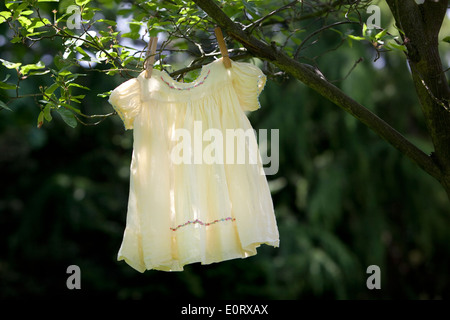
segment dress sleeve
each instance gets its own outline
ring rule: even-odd
[[[109,98],[109,102],[114,108],[117,112],[124,123],[126,130],[133,129],[133,125],[135,117],[139,114],[141,108],[140,85],[139,81],[136,77],[123,83],[112,91]]]
[[[249,63],[237,62],[233,62],[231,70],[232,72],[233,85],[238,97],[241,107],[245,111],[252,111],[256,110],[260,108],[260,106],[258,98],[264,87],[266,82],[266,77],[260,69],[254,65]]]

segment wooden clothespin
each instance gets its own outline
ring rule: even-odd
[[[216,38],[218,42],[218,43],[223,59],[224,66],[227,68],[230,68],[231,66],[231,60],[229,57],[228,52],[223,36],[222,32],[220,27],[216,27],[214,31],[215,31]]]
[[[145,76],[148,80],[151,76],[153,70],[153,66],[155,58],[156,50],[158,39],[157,37],[150,37],[146,58],[144,63],[145,75]]]

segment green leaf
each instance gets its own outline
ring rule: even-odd
[[[343,38],[345,37],[344,33],[339,30],[334,28],[332,28],[328,29],[330,30],[337,33]]]
[[[48,31],[41,31],[37,32],[34,32],[27,34],[27,37],[30,37],[43,34],[50,32]]]
[[[399,28],[394,24],[393,27],[399,31],[399,33],[400,33],[404,36],[405,36],[405,32]]]
[[[76,96],[72,96],[71,95],[70,100],[78,103],[81,103],[80,98],[81,100],[84,99],[85,95],[78,95]]]
[[[352,38],[348,37],[347,36],[347,41],[350,48],[354,47],[353,46],[353,42]]]
[[[59,55],[56,55],[53,60],[55,64],[58,69],[62,69],[62,68],[70,66],[71,64],[70,62]]]
[[[32,24],[31,20],[24,16],[19,16],[17,19],[22,26],[23,27],[28,30],[29,26]]]
[[[16,85],[4,82],[0,82],[0,87],[1,89],[10,90],[15,90],[17,88]]]
[[[97,94],[98,98],[99,97],[105,98],[110,96],[111,92],[111,90],[103,93]]]
[[[375,35],[375,39],[378,40],[385,36],[387,34],[387,30],[385,30],[387,29],[383,30]]]
[[[140,38],[140,36],[139,32],[141,28],[142,23],[133,21],[129,23],[130,32],[125,33],[121,36],[123,37],[132,38],[130,39],[136,40]]]
[[[50,70],[46,70],[42,71],[32,71],[27,75],[32,76],[37,76],[44,75],[50,72]]]
[[[105,73],[107,74],[105,75],[112,76],[118,73],[120,71],[116,70],[111,70]]]
[[[33,12],[33,10],[24,10],[26,11],[22,11],[21,14],[22,15],[31,15]]]
[[[91,60],[91,57],[85,52],[83,48],[79,47],[74,48],[76,49],[76,51],[83,55],[83,57],[88,59]]]
[[[42,110],[39,114],[37,121],[37,127],[40,128],[41,128],[44,122],[44,113]]]
[[[85,6],[82,12],[82,19],[88,21],[90,21],[94,16],[96,11],[100,11],[100,9],[96,8],[92,8]]]
[[[65,107],[68,111],[72,111],[72,112],[77,114],[81,114],[81,112],[78,108],[71,106],[71,105],[64,102],[60,102],[60,106]],[[62,99],[60,99],[60,101],[65,101]]]
[[[87,90],[90,90],[90,88],[86,87],[76,83],[71,83],[67,86],[72,87],[76,87]]]
[[[0,60],[5,67],[9,69],[16,69],[20,66],[23,64],[19,62],[18,63],[14,63],[3,59],[0,59]]]
[[[5,22],[6,21],[12,16],[11,12],[7,11],[1,11],[0,14],[0,24]]]
[[[51,24],[51,23],[48,19],[44,18],[42,20],[44,21],[42,21],[38,18],[31,18],[31,23],[28,28],[28,30],[30,30],[43,27],[47,24]]]
[[[242,2],[246,9],[253,17],[254,19],[256,16],[260,16],[260,14],[256,5],[252,3],[247,1],[248,0],[243,0]]]
[[[105,19],[99,19],[95,21],[98,22],[103,22],[107,24],[112,26],[116,26],[117,25],[116,21]]]
[[[364,37],[356,36],[350,34],[349,36],[348,34],[348,37],[354,40],[361,41],[361,40],[365,40],[365,39]]]
[[[89,0],[76,0],[75,3],[79,6],[83,6],[89,3],[91,1]]]
[[[122,50],[122,53],[120,55],[120,59],[122,60],[129,56],[130,54],[131,53],[127,50]]]
[[[108,56],[104,53],[106,52],[100,51],[98,51],[95,56],[95,58],[99,61],[104,61],[108,59]]]
[[[18,6],[19,2],[13,1],[7,1],[9,2],[4,1],[6,2],[5,5],[7,9],[14,9],[16,6],[17,4]]]
[[[300,45],[302,43],[302,39],[297,38],[295,37],[291,37],[291,39],[294,43],[296,45]]]
[[[160,32],[164,32],[167,30],[162,26],[154,26],[156,25],[152,26],[149,32],[149,36],[152,37],[157,37]]]
[[[57,109],[56,110],[66,124],[73,128],[75,128],[77,125],[77,121],[74,114],[70,111],[67,109],[63,107],[61,107]]]
[[[367,35],[367,26],[365,22],[363,25],[362,34],[365,38]]]
[[[9,9],[14,9],[14,15],[19,15],[24,9],[28,7],[29,4],[27,2],[19,1],[12,1],[4,5]],[[8,6],[9,5],[11,6]],[[17,5],[19,6],[16,6]]]
[[[2,101],[0,101],[0,108],[5,109],[12,112],[12,108],[11,110],[7,105],[7,104]]]
[[[22,38],[20,36],[16,36],[9,42],[14,43],[18,43],[22,42]]]
[[[45,90],[45,94],[48,95],[54,94],[53,93],[59,86],[59,84],[55,83],[52,84],[52,85]]]
[[[81,76],[86,76],[86,74],[74,73],[70,73],[67,78],[71,81],[72,81],[76,79]]]
[[[446,37],[441,40],[445,42],[447,43],[450,43],[450,36],[446,36]]]
[[[72,73],[68,70],[62,70],[58,71],[58,76],[60,76],[64,77],[69,75]]]
[[[25,65],[20,67],[20,71],[23,75],[27,75],[31,70],[37,70],[45,68],[44,62],[40,61],[39,62],[35,64],[31,64]]]
[[[402,50],[400,51],[404,51],[406,52],[407,50],[405,46],[404,45],[400,45],[394,42],[390,42],[392,43],[389,43],[389,46],[395,49]]]
[[[44,111],[44,115],[45,121],[46,119],[49,123],[52,119],[51,112],[51,105],[53,104],[47,104],[44,108],[43,113]]]

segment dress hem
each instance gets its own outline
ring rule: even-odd
[[[239,258],[244,259],[253,256],[257,255],[257,248],[259,248],[261,244],[264,244],[275,247],[279,247],[279,239],[275,240],[256,241],[249,244],[242,248],[242,251],[238,253],[233,253],[222,255],[222,257],[214,259],[201,259],[197,258],[189,259],[185,259],[184,261],[174,260],[170,260],[173,262],[170,264],[164,264],[140,263],[128,258],[125,254],[119,254],[117,260],[118,261],[124,261],[131,267],[139,272],[143,273],[147,270],[154,270],[170,272],[179,272],[184,271],[184,266],[191,264],[198,263],[202,265],[207,265],[211,264]]]

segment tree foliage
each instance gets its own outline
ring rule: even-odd
[[[208,15],[190,1],[141,1],[120,3],[111,1],[39,1],[7,1],[5,10],[0,12],[1,22],[8,25],[11,43],[20,44],[33,50],[33,46],[40,45],[44,46],[51,41],[56,41],[60,47],[59,53],[52,54],[53,60],[45,65],[42,61],[34,61],[25,65],[17,61],[1,60],[3,66],[10,70],[2,85],[3,89],[16,91],[10,99],[14,100],[31,96],[38,98],[37,103],[42,112],[37,122],[51,121],[51,112],[58,112],[67,123],[73,127],[84,118],[90,118],[81,111],[82,100],[92,97],[85,91],[90,89],[78,83],[87,73],[78,73],[76,67],[81,65],[91,72],[95,70],[109,76],[119,74],[125,78],[131,77],[142,70],[145,57],[145,46],[149,36],[162,35],[157,55],[156,67],[167,69],[174,75],[189,81],[196,77],[194,72],[190,77],[187,71],[197,69],[212,58],[220,56],[210,32],[216,24]],[[306,59],[315,65],[319,56],[312,57],[303,53],[317,40],[314,36],[328,29],[336,33],[340,43],[365,40],[372,42],[375,48],[382,45],[386,51],[395,48],[405,49],[393,41],[399,38],[387,34],[387,30],[369,32],[358,11],[365,9],[367,1],[359,1],[349,6],[338,1],[327,3],[313,3],[294,1],[280,8],[278,3],[266,1],[224,1],[221,6],[226,14],[246,30],[252,31],[263,41],[274,44],[294,57]],[[22,82],[33,75],[49,78],[49,85],[37,87],[35,93],[23,95],[19,90]],[[301,22],[309,19],[314,28],[336,19],[342,11],[346,12],[346,20],[326,25],[305,37],[305,33],[310,27]],[[248,58],[249,54],[239,44],[229,41],[229,48],[235,59]],[[105,17],[107,13],[124,17],[128,28],[127,32],[118,31],[115,18]],[[346,24],[363,25],[362,36],[356,35],[358,28],[339,30],[339,26]],[[182,58],[186,68],[176,71]],[[272,71],[274,78],[284,76]],[[108,93],[93,93],[105,97]],[[127,45],[137,41],[139,46]],[[12,100],[2,102],[6,107]],[[78,12],[80,17],[76,26]],[[98,6],[103,5],[102,11]]]

